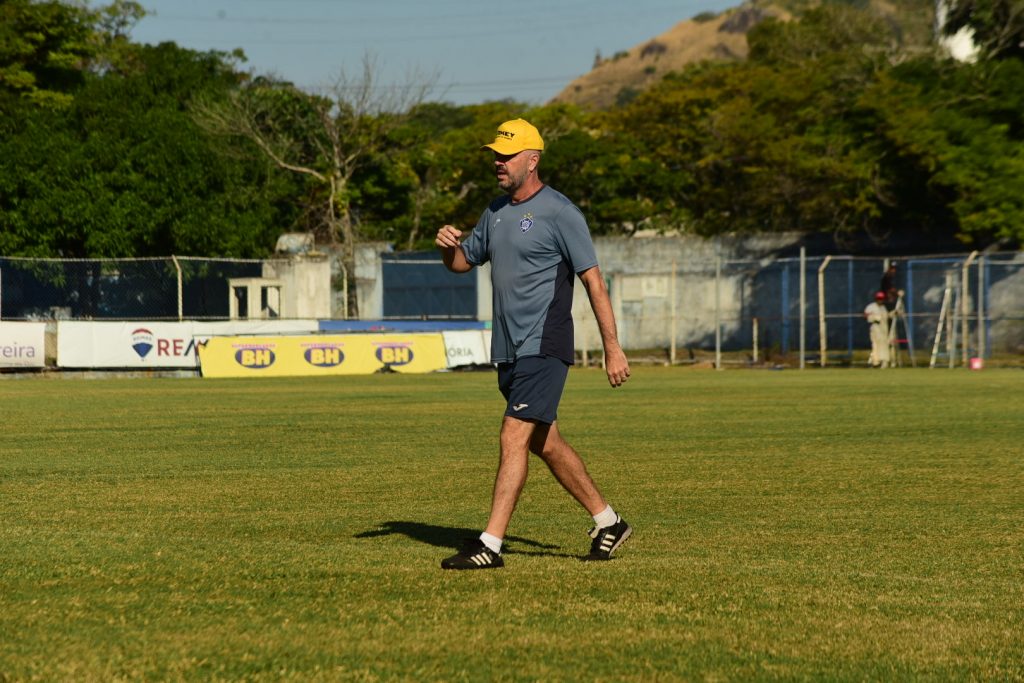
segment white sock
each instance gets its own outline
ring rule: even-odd
[[[484,544],[487,547],[496,554],[500,554],[503,540],[484,531],[480,536],[480,539]]]
[[[618,521],[618,516],[609,504],[605,509],[597,515],[593,516],[595,525],[598,529],[611,526]]]

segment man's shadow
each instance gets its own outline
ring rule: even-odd
[[[377,529],[367,530],[354,535],[354,538],[375,538],[398,534],[419,542],[442,548],[458,548],[465,539],[478,537],[479,530],[464,528],[441,526],[409,521],[390,521],[381,523]],[[535,556],[576,557],[560,551],[561,546],[548,544],[517,536],[506,536],[502,554],[514,554]],[[528,550],[518,548],[525,545]]]

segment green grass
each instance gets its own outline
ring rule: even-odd
[[[596,565],[576,561],[588,546],[589,519],[536,460],[507,540],[504,571],[441,572],[438,561],[485,522],[496,459],[501,403],[492,373],[279,380],[200,380],[0,381],[0,680],[410,680],[626,681],[783,679],[846,680],[1023,680],[1024,667],[1024,373],[1018,370],[709,371],[641,367],[626,387],[612,391],[597,370],[572,372],[559,421],[609,499],[637,529],[616,560]]]

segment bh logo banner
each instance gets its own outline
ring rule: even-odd
[[[266,346],[246,345],[244,346],[236,346],[235,360],[240,366],[250,369],[263,369],[268,368],[274,364],[276,357],[272,346]]]
[[[377,348],[375,354],[377,359],[383,364],[396,366],[405,365],[413,361],[414,354],[410,342],[404,343],[376,343]]]
[[[145,359],[153,348],[155,339],[153,334],[149,329],[143,328],[138,328],[131,333],[131,346],[141,359]]]
[[[313,366],[326,368],[339,366],[344,362],[345,356],[340,344],[334,345],[311,345],[307,347],[304,353],[304,357],[307,363]]]

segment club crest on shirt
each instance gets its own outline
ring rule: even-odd
[[[523,233],[528,231],[533,227],[534,223],[532,213],[526,213],[520,222],[520,228]]]

